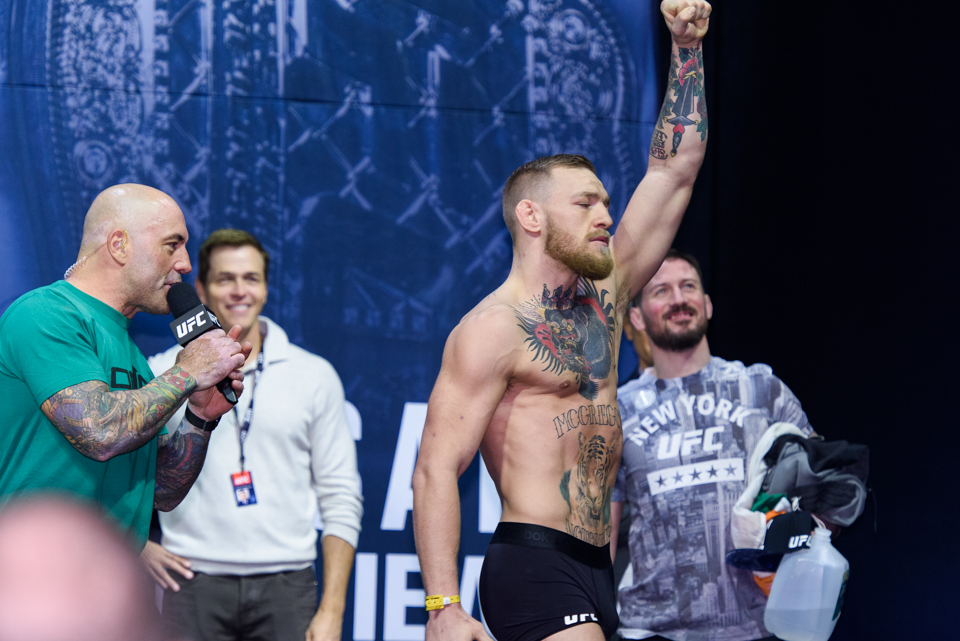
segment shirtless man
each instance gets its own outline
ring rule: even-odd
[[[682,220],[705,149],[707,120],[703,91],[701,41],[707,29],[711,6],[703,0],[665,0],[660,7],[674,39],[667,96],[651,141],[648,171],[629,202],[614,240],[610,236],[609,198],[592,165],[582,156],[562,155],[538,159],[516,170],[504,186],[504,218],[514,240],[513,266],[506,281],[463,318],[447,339],[440,373],[430,400],[413,482],[415,536],[423,580],[428,596],[427,641],[488,640],[482,626],[449,597],[458,597],[457,557],[460,527],[458,480],[479,449],[502,500],[502,517],[484,561],[479,596],[487,623],[499,641],[578,640],[598,641],[612,635],[618,623],[609,554],[610,498],[622,450],[622,432],[616,398],[619,338],[626,304],[658,269]]]

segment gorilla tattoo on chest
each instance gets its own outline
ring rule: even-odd
[[[598,392],[598,381],[606,379],[613,368],[613,334],[615,330],[614,305],[606,300],[608,293],[605,289],[599,294],[593,281],[581,278],[576,293],[572,288],[564,289],[559,287],[551,293],[545,284],[541,297],[514,308],[520,327],[529,335],[525,342],[534,355],[532,359],[546,362],[545,370],[559,374],[568,370],[576,375],[580,394],[588,400],[596,400]]]

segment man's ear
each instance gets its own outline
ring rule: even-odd
[[[207,306],[207,299],[204,286],[201,280],[197,278],[194,284],[194,286],[202,303]]]
[[[120,264],[124,265],[129,261],[131,253],[131,245],[127,231],[118,229],[111,232],[107,238],[106,246],[111,257]]]
[[[709,295],[704,294],[705,302],[705,312],[708,320],[712,319],[713,311],[713,307],[712,302]]]
[[[525,231],[529,233],[538,233],[543,230],[544,218],[544,212],[538,203],[528,199],[524,199],[519,201],[515,209],[515,213],[519,226]]]
[[[646,327],[642,317],[641,311],[639,307],[634,306],[629,308],[628,313],[628,318],[631,325],[637,330],[642,331],[646,331]]]

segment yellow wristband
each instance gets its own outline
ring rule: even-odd
[[[460,598],[458,594],[450,597],[445,597],[442,595],[435,595],[433,596],[426,596],[425,605],[427,611],[442,609],[447,605],[454,603],[460,603]]]

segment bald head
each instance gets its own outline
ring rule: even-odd
[[[80,290],[109,305],[129,318],[139,311],[155,314],[166,314],[170,311],[165,298],[170,285],[182,280],[182,274],[189,272],[191,267],[186,247],[188,232],[183,213],[171,197],[154,188],[136,184],[121,184],[106,189],[97,196],[85,217],[81,247],[77,260],[66,272],[64,278]]]
[[[93,509],[63,498],[51,496],[10,504],[0,512],[0,641],[151,641],[156,638],[156,617],[153,613],[151,585],[128,542]]]
[[[116,230],[125,230],[129,233],[140,231],[144,226],[154,220],[158,211],[172,208],[179,211],[175,202],[163,192],[148,186],[136,184],[122,184],[107,188],[98,195],[90,207],[84,219],[83,234],[79,255],[83,256],[94,251],[107,240],[110,233]]]

